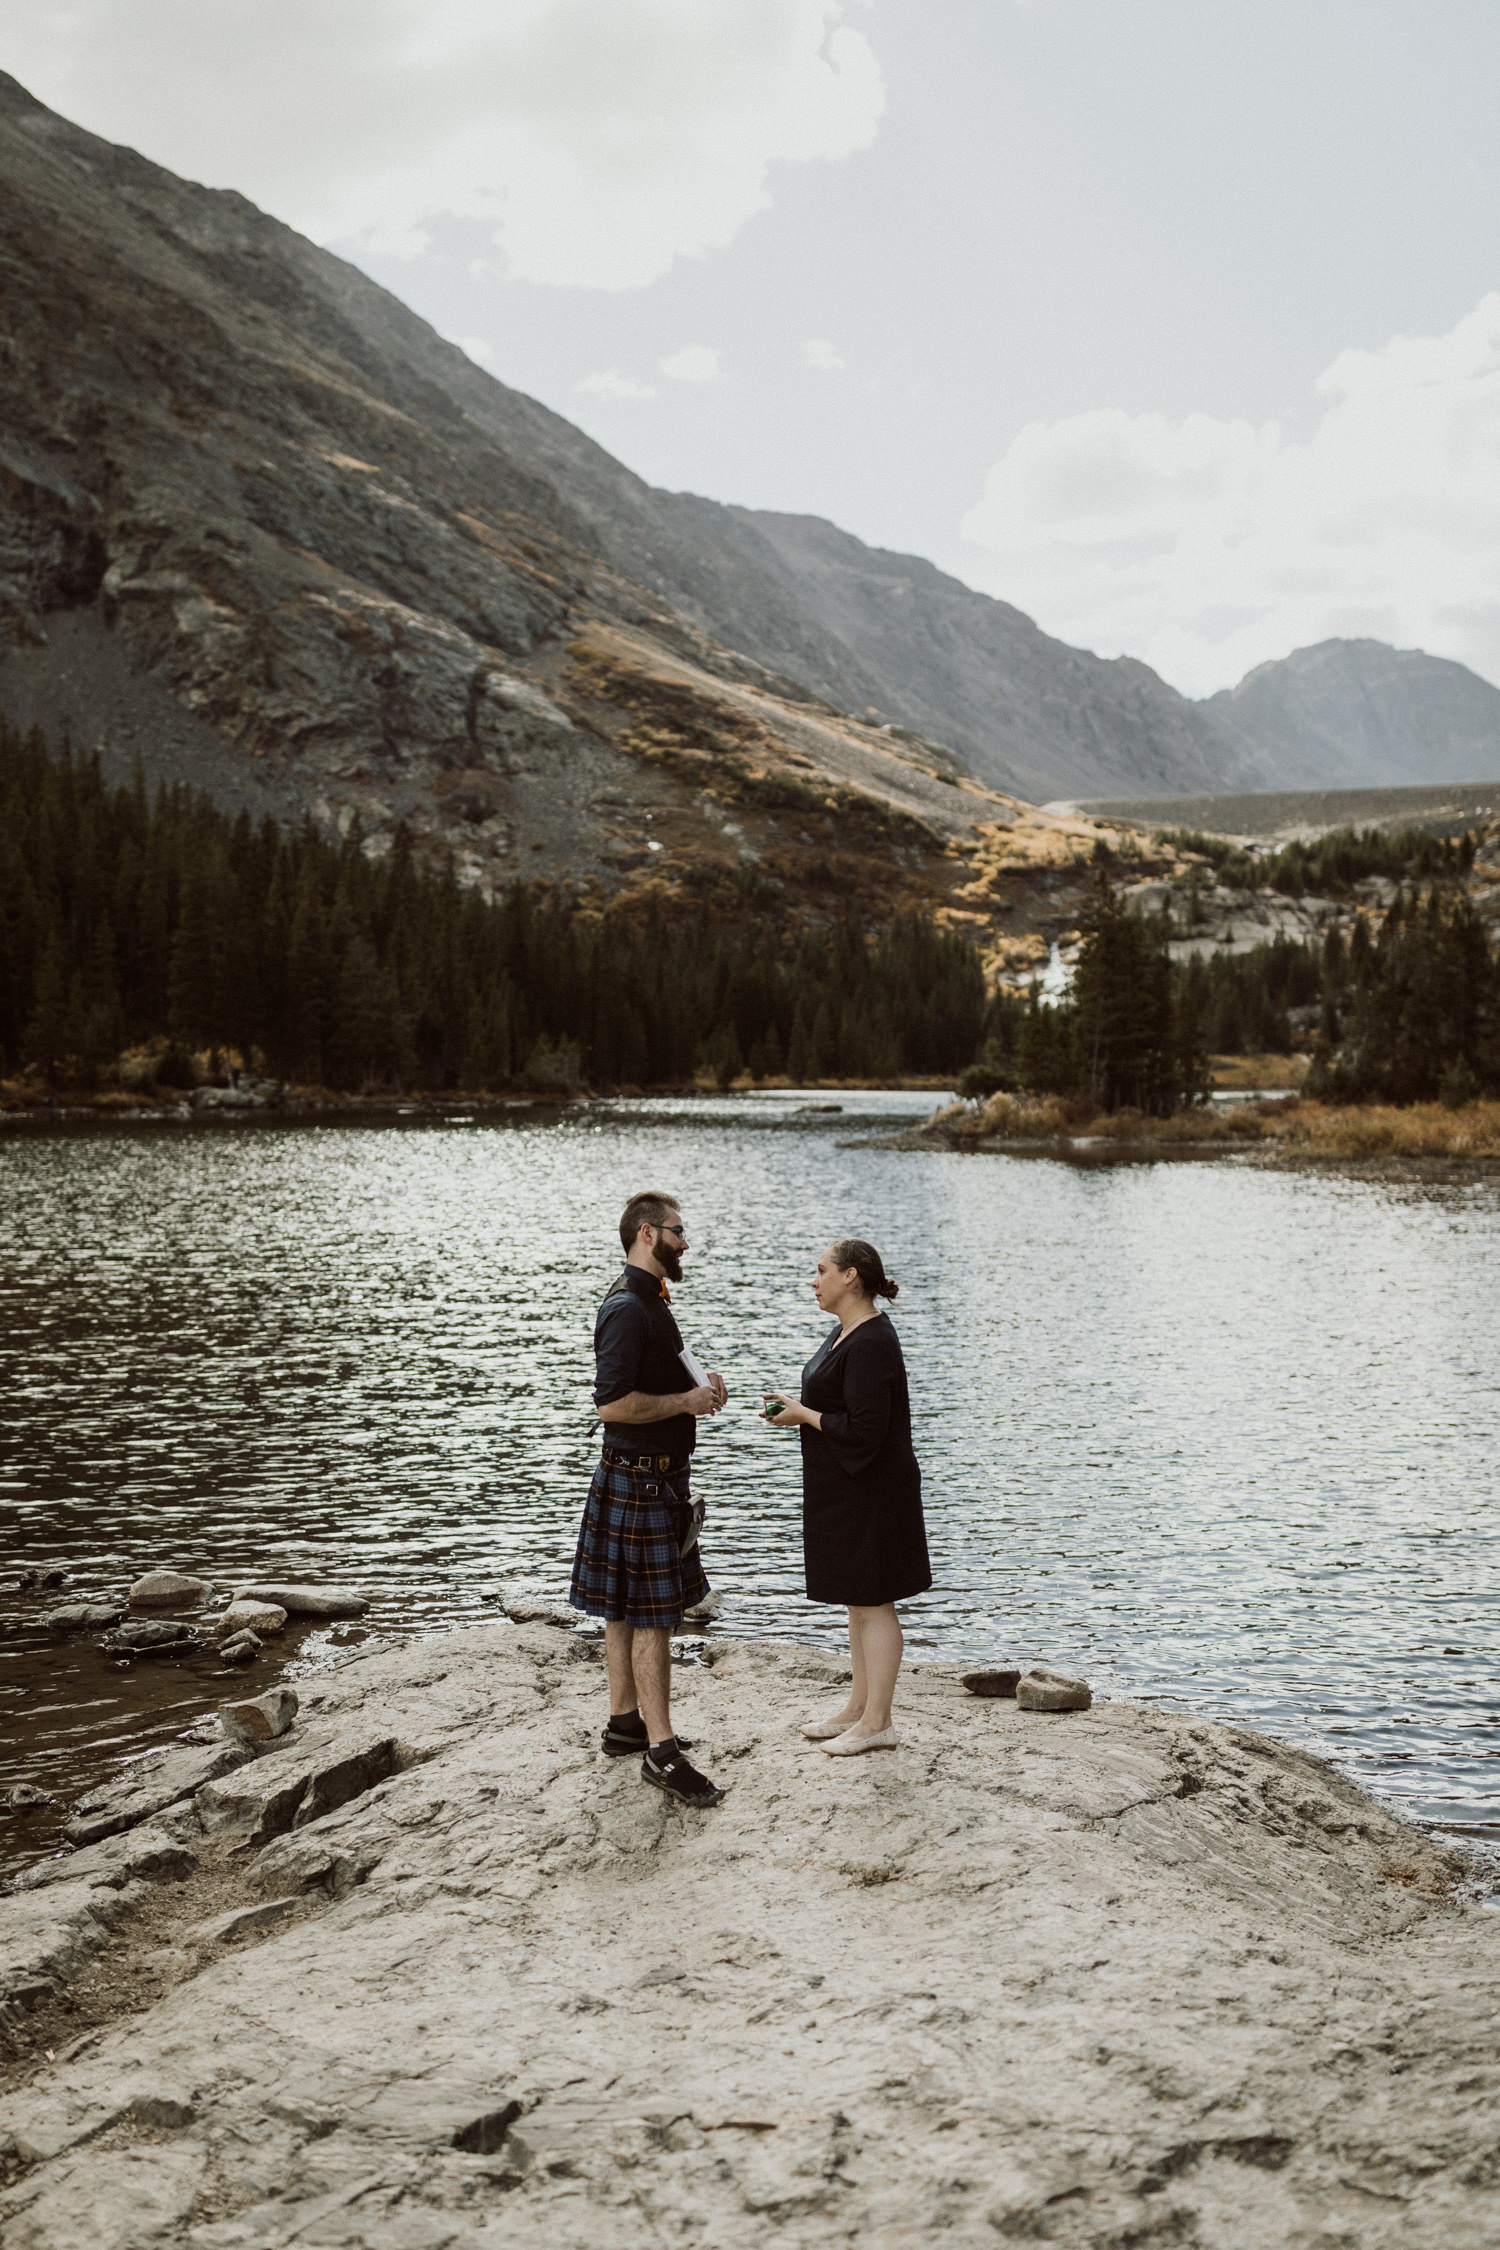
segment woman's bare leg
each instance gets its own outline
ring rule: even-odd
[[[856,1620],[858,1612],[848,1610],[852,1672],[852,1683],[844,1703],[838,1711],[827,1716],[826,1724],[848,1727],[858,1721],[864,1709],[866,1692],[865,1671],[861,1640]]]
[[[877,1734],[891,1726],[891,1704],[904,1653],[904,1638],[893,1602],[883,1605],[848,1609],[859,1711],[850,1731],[858,1735]],[[856,1693],[851,1694],[850,1707],[856,1703]]]

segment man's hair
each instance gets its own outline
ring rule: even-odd
[[[627,1255],[633,1247],[642,1226],[648,1224],[659,1228],[671,1214],[680,1213],[680,1203],[676,1196],[664,1191],[642,1191],[630,1197],[621,1216],[619,1229],[622,1245]]]

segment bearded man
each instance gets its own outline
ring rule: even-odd
[[[608,1756],[642,1755],[642,1778],[691,1807],[713,1806],[725,1793],[689,1764],[670,1718],[671,1635],[709,1591],[698,1543],[703,1511],[690,1497],[690,1458],[696,1442],[696,1419],[719,1412],[729,1397],[722,1376],[712,1371],[697,1383],[670,1305],[669,1283],[680,1282],[687,1241],[677,1197],[646,1190],[628,1201],[619,1228],[626,1265],[600,1304],[595,1325],[595,1407],[605,1432],[581,1527],[570,1591],[570,1604],[604,1621],[611,1708],[601,1745]]]

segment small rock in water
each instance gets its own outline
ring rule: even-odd
[[[174,1621],[142,1621],[126,1623],[117,1630],[106,1635],[102,1645],[110,1651],[144,1651],[197,1645],[198,1635],[190,1624]]]
[[[18,1574],[17,1587],[22,1591],[55,1589],[67,1583],[67,1572],[59,1566],[39,1566],[25,1568]]]
[[[222,1644],[220,1652],[226,1662],[243,1665],[256,1661],[263,1644],[252,1631],[242,1630]]]
[[[93,1630],[115,1626],[126,1614],[126,1602],[122,1599],[74,1604],[51,1611],[44,1616],[41,1623],[58,1630]]]
[[[1004,1668],[971,1672],[963,1676],[962,1685],[969,1694],[982,1698],[1016,1698],[1021,1675],[1019,1669]]]
[[[169,1570],[157,1570],[145,1574],[129,1587],[129,1600],[134,1607],[185,1603],[203,1600],[210,1590],[208,1583],[199,1577]]]
[[[712,1589],[703,1601],[685,1610],[683,1614],[685,1621],[705,1622],[715,1619],[721,1614],[723,1607],[723,1596],[718,1592]]]
[[[220,1714],[224,1738],[229,1741],[257,1744],[284,1735],[290,1728],[298,1712],[298,1697],[293,1689],[281,1686],[251,1700],[223,1705]]]
[[[56,1802],[47,1792],[32,1784],[18,1783],[10,1789],[5,1800],[11,1809],[21,1811],[35,1810]]]
[[[1091,1707],[1092,1695],[1088,1685],[1080,1679],[1045,1666],[1037,1666],[1020,1678],[1016,1690],[1016,1698],[1020,1709],[1043,1712],[1085,1710]]]
[[[288,1613],[284,1607],[266,1602],[237,1599],[213,1622],[212,1631],[218,1636],[230,1636],[246,1630],[258,1635],[277,1634],[285,1627]]]
[[[336,1585],[256,1583],[235,1589],[233,1596],[235,1602],[251,1600],[278,1606],[290,1614],[339,1618],[363,1616],[371,1606],[368,1598],[352,1589]]]

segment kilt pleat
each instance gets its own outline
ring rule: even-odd
[[[569,1602],[589,1616],[642,1628],[677,1629],[686,1610],[706,1598],[709,1588],[696,1543],[685,1556],[678,1553],[691,1507],[689,1468],[665,1472],[601,1460],[595,1469],[584,1512],[572,1574]]]

